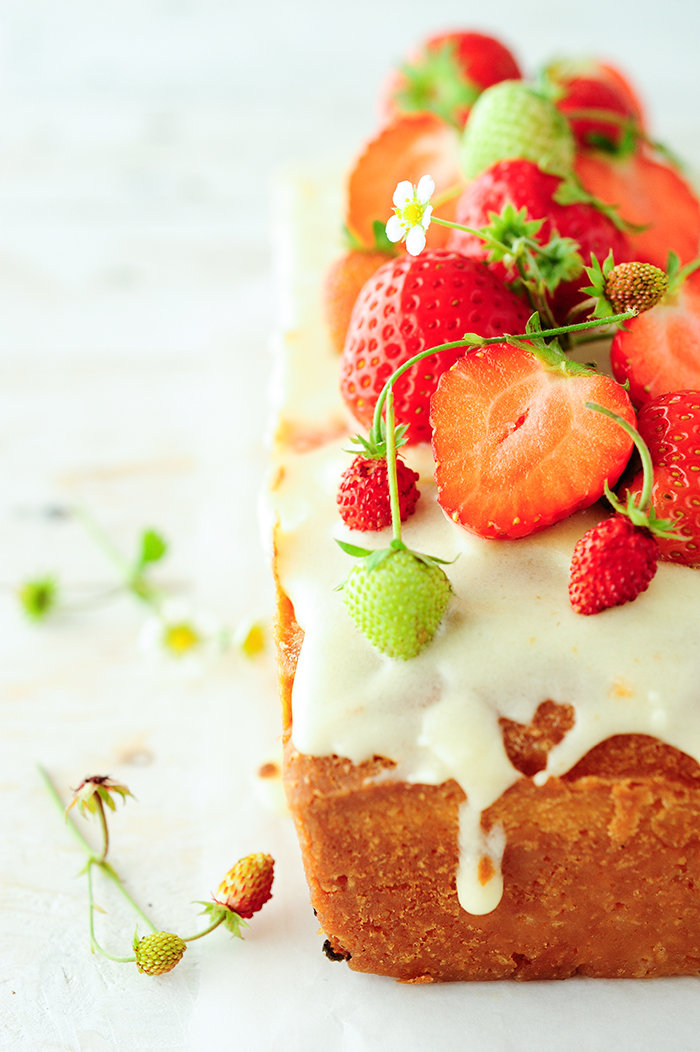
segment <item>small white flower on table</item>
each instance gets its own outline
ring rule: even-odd
[[[386,235],[391,242],[398,242],[405,239],[407,252],[412,255],[419,255],[425,246],[426,240],[426,231],[430,224],[433,208],[429,201],[436,187],[430,175],[424,175],[415,187],[408,179],[398,184],[393,196],[395,213],[386,223]]]

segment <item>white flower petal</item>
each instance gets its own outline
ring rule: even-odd
[[[433,209],[432,205],[427,205],[424,210],[421,220],[422,229],[427,230],[430,224],[431,220],[431,216]]]
[[[410,181],[405,180],[398,183],[393,196],[393,204],[397,207],[403,207],[413,199],[414,187]]]
[[[385,228],[387,237],[392,242],[398,242],[404,237],[406,230],[405,223],[401,220],[399,216],[395,214],[388,220]]]
[[[424,175],[420,180],[416,189],[416,196],[418,201],[423,204],[429,201],[435,189],[434,181],[430,175]]]
[[[421,226],[413,226],[409,232],[406,241],[406,248],[409,254],[416,256],[419,255],[425,246],[426,240],[425,232]]]

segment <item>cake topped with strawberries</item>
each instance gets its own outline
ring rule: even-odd
[[[552,64],[529,83],[503,44],[472,31],[431,37],[386,83],[382,126],[359,155],[346,182],[347,250],[326,269],[321,301],[305,273],[286,272],[296,296],[296,315],[282,339],[287,365],[279,374],[276,467],[271,496],[276,574],[281,597],[283,692],[293,771],[300,755],[371,769],[368,783],[460,787],[457,888],[461,910],[475,918],[498,912],[504,889],[501,864],[510,834],[487,816],[527,780],[544,793],[607,740],[651,738],[699,763],[700,614],[700,416],[700,203],[679,165],[650,137],[637,93],[615,67],[595,61]],[[332,251],[333,234],[313,223],[324,194],[301,184],[288,194],[286,221],[297,246],[311,235]],[[518,760],[517,735],[528,742],[528,760]],[[312,889],[317,879],[308,849],[307,868]],[[598,974],[669,974],[610,969]]]

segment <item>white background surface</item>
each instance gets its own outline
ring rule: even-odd
[[[641,87],[655,133],[700,168],[700,23],[695,2],[566,4],[558,0],[495,0],[488,4],[370,0],[335,6],[323,0],[257,0],[6,0],[0,7],[0,715],[0,1048],[52,1052],[225,1052],[229,1049],[348,1050],[453,1048],[645,1052],[698,1048],[700,989],[695,981],[412,987],[353,973],[322,958],[290,824],[258,804],[253,775],[278,734],[277,700],[270,658],[249,665],[232,653],[184,670],[144,659],[136,644],[144,613],[127,599],[103,610],[67,615],[37,629],[20,616],[12,589],[26,576],[53,570],[68,585],[110,582],[113,571],[75,523],[48,513],[55,506],[81,500],[126,551],[145,525],[162,529],[173,551],[158,576],[227,624],[271,608],[271,589],[256,534],[255,501],[264,466],[265,389],[274,303],[268,235],[269,184],[277,168],[291,160],[332,157],[344,162],[374,126],[376,92],[390,65],[426,31],[461,26],[495,32],[512,46],[527,71],[552,55],[592,53],[615,59]],[[43,762],[64,790],[94,772],[126,779],[136,797],[113,819],[113,862],[161,926],[188,933],[197,929],[195,899],[205,898],[239,855],[269,850],[278,860],[274,896],[241,944],[218,932],[193,946],[173,974],[153,979],[89,954],[82,860],[37,780],[34,763]],[[133,921],[105,888],[101,938],[115,953],[128,953]]]

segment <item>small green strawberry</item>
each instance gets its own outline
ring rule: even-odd
[[[487,89],[476,101],[466,124],[461,147],[461,166],[466,179],[471,180],[499,161],[511,159],[524,159],[534,163],[545,172],[565,177],[572,174],[575,154],[575,143],[569,123],[550,100],[522,81],[503,81]]]
[[[585,268],[593,284],[583,290],[598,298],[595,315],[603,317],[633,309],[640,313],[653,308],[664,296],[669,288],[669,276],[652,264],[636,261],[614,264],[612,250],[601,266],[595,256],[591,257],[591,267]]]
[[[170,971],[178,964],[187,948],[185,941],[175,934],[161,931],[144,937],[139,941],[135,934],[134,938],[133,947],[136,957],[136,964],[139,972],[152,976],[166,973]]]
[[[372,645],[391,658],[409,659],[416,656],[432,639],[442,618],[452,593],[450,582],[439,565],[442,560],[411,551],[400,542],[393,541],[390,548],[372,552],[338,541],[347,554],[363,557],[363,564],[354,567],[342,587],[344,601],[351,617]]]

